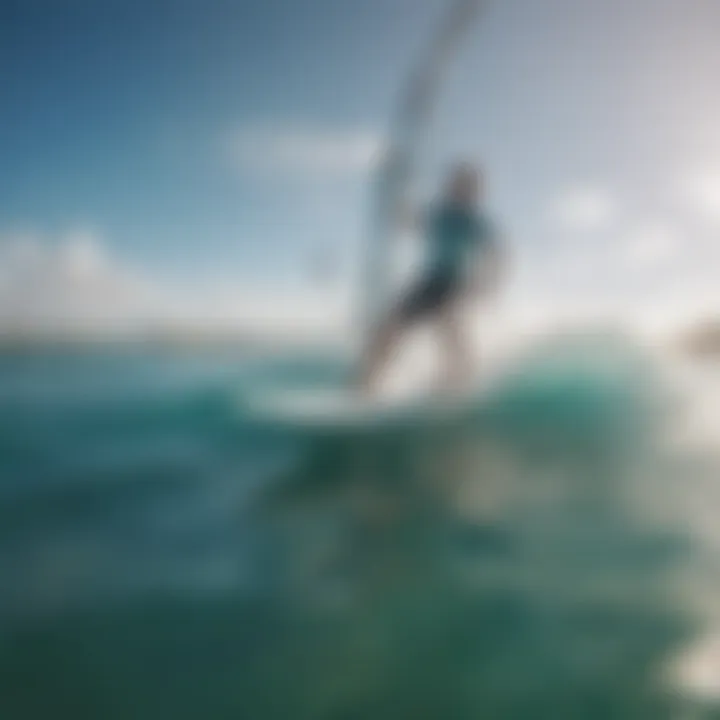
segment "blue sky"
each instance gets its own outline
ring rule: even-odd
[[[200,286],[299,285],[307,281],[309,259],[320,247],[335,246],[346,270],[356,261],[367,220],[367,190],[374,144],[381,141],[397,90],[445,3],[437,0],[8,0],[0,7],[0,257],[60,255],[89,273],[98,266],[163,282]],[[517,261],[513,292],[531,306],[645,296],[650,306],[671,286],[680,304],[692,287],[715,284],[708,268],[720,255],[714,241],[720,224],[720,104],[718,100],[720,3],[711,0],[493,0],[471,33],[444,89],[423,173],[429,189],[449,160],[465,155],[481,160],[489,173],[492,207],[511,237]],[[22,309],[24,300],[13,296],[11,306]],[[17,251],[31,237],[33,249]]]
[[[81,221],[100,226],[122,252],[171,270],[215,264],[213,257],[222,253],[221,267],[257,266],[268,252],[292,254],[295,243],[289,231],[312,222],[294,184],[258,178],[231,163],[222,153],[231,137],[245,128],[267,125],[324,129],[365,127],[376,129],[383,121],[395,86],[426,21],[406,1],[388,11],[385,2],[354,3],[325,0],[307,2],[143,1],[38,1],[11,3],[0,29],[4,71],[0,83],[4,127],[0,143],[0,193],[5,223],[58,228]]]

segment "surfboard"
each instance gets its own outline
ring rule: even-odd
[[[398,397],[371,396],[366,398],[353,389],[341,386],[317,388],[265,388],[247,398],[247,407],[253,417],[280,424],[339,430],[395,424],[406,426],[438,423],[461,417],[481,405],[490,388],[478,386],[461,394],[448,395],[427,391],[420,391]]]

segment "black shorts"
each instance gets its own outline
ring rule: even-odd
[[[413,285],[400,301],[397,311],[397,317],[401,323],[408,324],[431,317],[441,312],[460,295],[460,283],[451,276],[438,275],[434,276],[430,275],[420,279],[417,283]]]

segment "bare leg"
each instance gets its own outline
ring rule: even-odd
[[[363,393],[370,394],[374,392],[379,378],[401,338],[403,333],[402,324],[393,316],[380,326],[372,339],[360,369],[359,386]]]
[[[444,367],[441,375],[440,390],[447,392],[456,392],[465,389],[470,382],[472,370],[472,354],[469,340],[462,328],[457,307],[452,306],[442,312],[438,320],[437,328],[445,356],[444,361]]]

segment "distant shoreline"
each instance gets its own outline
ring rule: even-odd
[[[284,333],[211,330],[162,330],[156,331],[115,332],[25,333],[0,333],[0,356],[106,350],[110,349],[120,351],[134,350],[179,352],[191,354],[213,352],[239,353],[280,351],[285,349],[330,348],[342,345],[341,333],[306,333],[292,332]]]
[[[321,331],[300,328],[238,329],[219,327],[179,327],[168,327],[124,329],[90,328],[71,328],[66,330],[40,329],[25,330],[16,328],[0,330],[0,356],[109,350],[122,351],[138,350],[192,354],[270,352],[347,348],[350,337],[347,328],[327,328]],[[696,360],[720,362],[720,319],[710,319],[695,323],[668,336],[668,345],[686,357]]]

